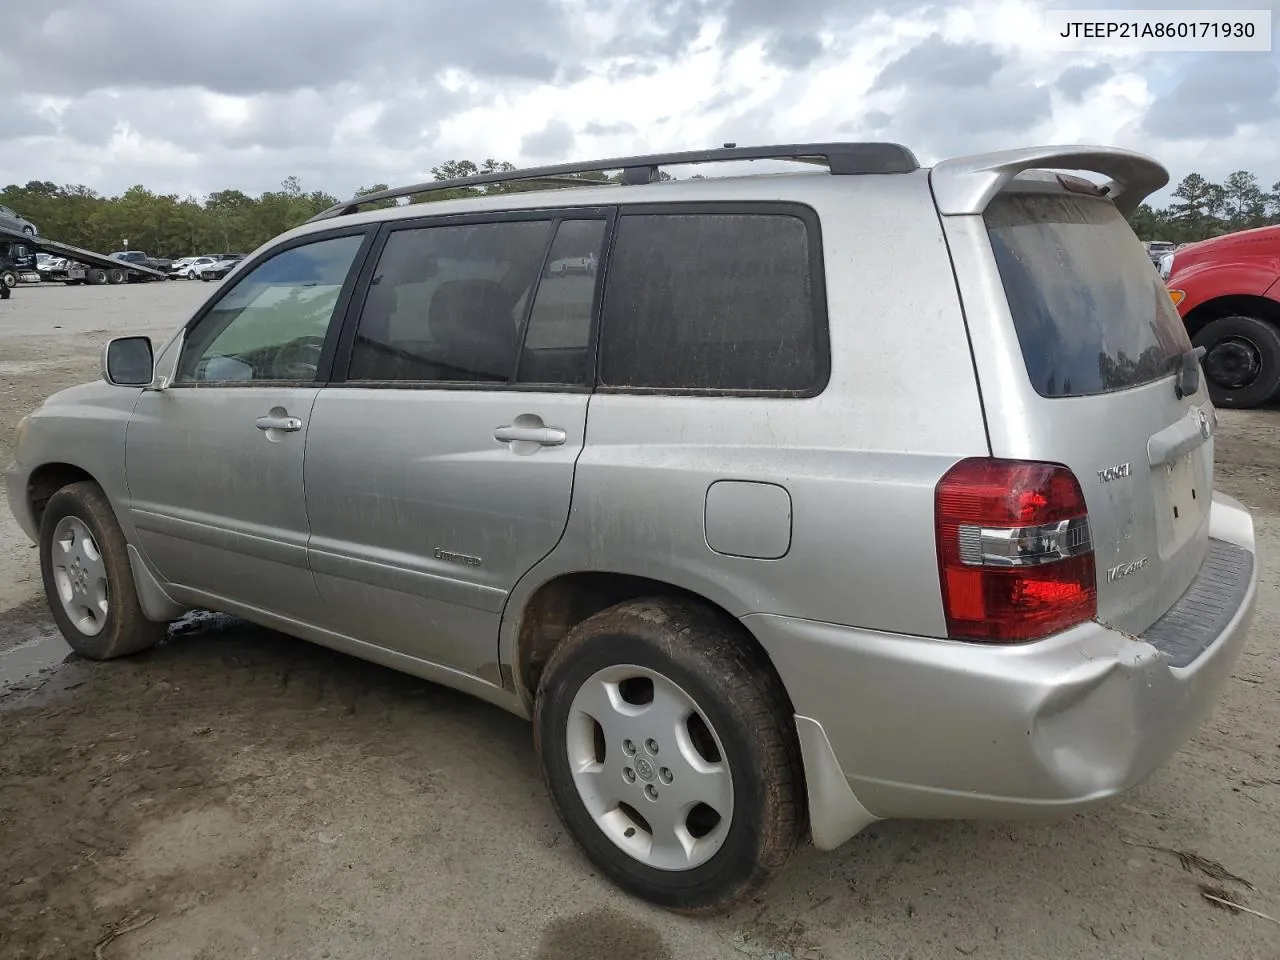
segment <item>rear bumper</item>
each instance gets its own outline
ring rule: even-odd
[[[1144,640],[1092,622],[1032,644],[998,647],[881,633],[769,615],[751,615],[743,619],[771,655],[794,703],[805,761],[815,845],[830,849],[879,818],[1008,818],[1077,809],[1131,788],[1172,756],[1211,712],[1236,663],[1252,618],[1258,579],[1252,519],[1238,502],[1215,493],[1209,534],[1245,581],[1242,589],[1231,587],[1229,608],[1205,600],[1223,596],[1221,567],[1206,566],[1183,598]],[[1193,643],[1194,620],[1211,632]]]

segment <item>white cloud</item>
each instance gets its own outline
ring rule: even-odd
[[[134,0],[164,10],[144,37],[113,37],[113,19],[97,17],[92,51],[67,27],[90,0],[51,0],[30,10],[30,24],[0,38],[0,77],[22,93],[0,117],[0,179],[83,183],[109,194],[140,182],[160,191],[200,195],[229,186],[257,193],[296,173],[306,187],[346,195],[365,183],[418,181],[444,159],[490,157],[524,163],[738,143],[877,138],[903,141],[926,163],[965,152],[1053,142],[1114,144],[1153,153],[1177,179],[1194,169],[1217,179],[1238,168],[1252,169],[1265,184],[1280,179],[1280,107],[1258,94],[1259,82],[1280,78],[1275,54],[1250,54],[1249,85],[1215,84],[1223,119],[1208,125],[1201,102],[1181,113],[1184,77],[1216,70],[1196,55],[1053,51],[1046,33],[1044,0],[971,0],[939,6],[905,1],[793,0],[783,4],[737,0],[506,0],[469,18],[429,8],[407,17],[398,1],[368,0],[358,42],[343,43],[353,21],[339,0],[274,0],[270,16],[253,20],[251,0],[226,0],[223,23],[203,39],[167,4]]]

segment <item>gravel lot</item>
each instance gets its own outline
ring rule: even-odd
[[[1280,411],[1223,412],[1217,485],[1254,509],[1261,544],[1262,588],[1252,637],[1218,711],[1173,761],[1130,794],[1076,817],[1030,824],[886,823],[869,829],[832,855],[805,851],[763,899],[730,917],[695,921],[675,918],[624,897],[593,874],[561,830],[542,789],[527,725],[501,711],[438,687],[226,618],[192,616],[152,653],[103,665],[69,659],[39,597],[36,555],[0,501],[0,869],[0,958],[21,958],[536,958],[540,960],[782,958],[1270,958],[1280,957],[1280,923],[1215,907],[1201,887],[1280,918],[1280,641]],[[8,462],[15,422],[50,392],[97,376],[99,350],[110,334],[144,332],[164,338],[214,289],[209,284],[174,282],[126,287],[21,287],[0,308],[0,463]]]

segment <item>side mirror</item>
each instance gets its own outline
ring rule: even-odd
[[[102,365],[102,377],[108,384],[132,387],[148,387],[153,380],[154,368],[152,345],[149,337],[144,336],[117,337],[109,341],[103,352]]]

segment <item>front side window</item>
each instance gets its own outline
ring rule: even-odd
[[[325,239],[286,250],[258,264],[239,279],[190,332],[184,346],[174,383],[261,381],[311,382],[317,376],[319,356],[345,282],[365,237],[361,234]]]
[[[381,254],[359,320],[347,375],[348,381],[394,381],[508,384],[515,372],[526,304],[538,281],[554,224],[551,220],[524,220],[478,224],[430,226],[392,232]]]
[[[807,392],[820,388],[825,380],[825,317],[815,290],[808,226],[797,216],[767,213],[625,214],[621,217],[608,268],[601,329],[600,383],[605,387],[744,392]]]

